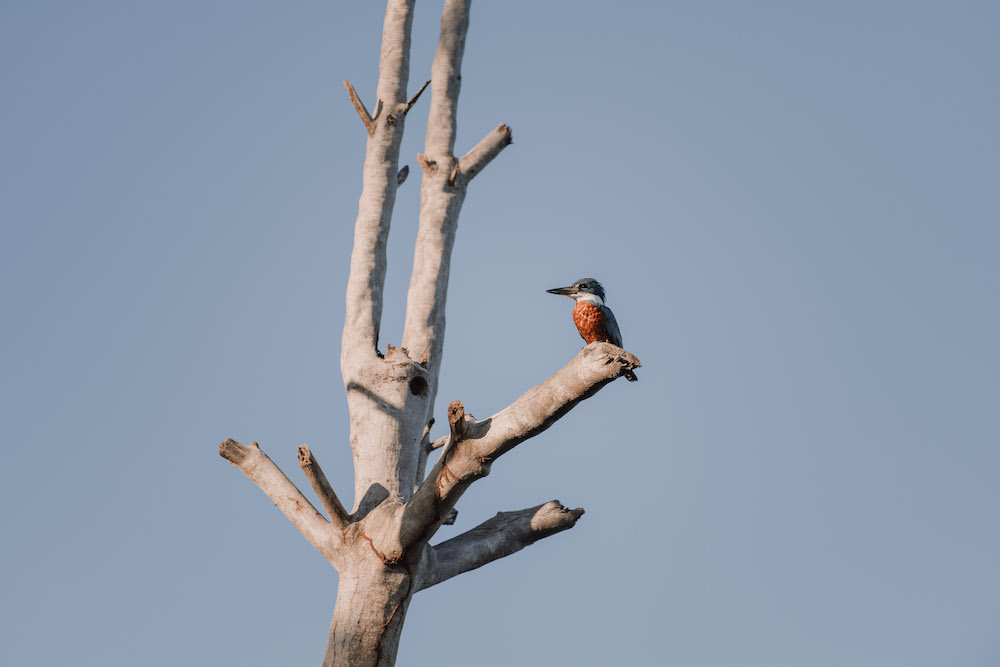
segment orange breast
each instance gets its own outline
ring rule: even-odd
[[[611,342],[605,326],[605,320],[602,312],[595,304],[579,301],[573,311],[573,320],[580,334],[588,344],[596,341]]]

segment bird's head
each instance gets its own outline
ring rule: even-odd
[[[567,296],[577,301],[586,301],[600,305],[604,305],[605,293],[603,287],[596,279],[590,278],[581,278],[568,287],[556,288],[547,290],[548,293]]]

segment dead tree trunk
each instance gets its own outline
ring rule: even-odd
[[[517,551],[542,538],[573,526],[584,509],[568,510],[555,501],[518,511],[504,512],[461,535],[435,545],[429,543],[470,483],[489,474],[494,459],[542,431],[581,401],[640,363],[629,353],[608,343],[589,344],[561,370],[488,419],[478,421],[466,415],[460,401],[448,408],[449,435],[433,443],[428,440],[442,358],[449,265],[459,214],[470,181],[511,141],[510,128],[500,124],[460,159],[453,156],[461,66],[471,0],[446,0],[431,78],[433,82],[425,150],[417,159],[423,170],[419,226],[401,347],[378,351],[386,261],[386,244],[396,191],[409,169],[399,169],[399,151],[406,115],[427,84],[407,97],[408,67],[413,0],[389,0],[384,24],[376,102],[370,114],[351,84],[344,83],[369,135],[346,299],[347,311],[342,341],[341,368],[347,394],[355,472],[355,503],[348,514],[306,445],[299,448],[300,465],[328,515],[327,521],[254,442],[249,447],[226,439],[219,452],[259,486],[341,575],[324,666],[393,665],[407,608],[413,593]],[[442,453],[430,473],[425,475],[427,456],[439,447]]]

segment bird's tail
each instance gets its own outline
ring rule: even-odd
[[[628,381],[633,382],[637,381],[637,377],[634,373],[633,371],[629,370],[624,373],[624,376]]]

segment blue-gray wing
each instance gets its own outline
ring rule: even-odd
[[[619,347],[623,347],[622,339],[619,327],[612,312],[608,307],[602,305],[598,306],[604,316],[606,329],[612,343]]]

